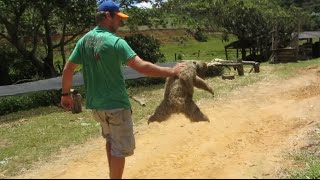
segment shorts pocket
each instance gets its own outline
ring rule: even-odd
[[[124,120],[123,115],[123,111],[125,110],[121,109],[118,109],[120,110],[112,111],[108,112],[108,121],[109,125],[114,126],[118,126],[122,124]]]
[[[92,110],[92,115],[94,120],[101,123],[105,121],[104,119],[105,117],[104,118],[103,113],[96,110]]]

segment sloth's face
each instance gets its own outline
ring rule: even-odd
[[[204,73],[207,71],[207,64],[204,62],[198,62],[194,61],[193,64],[194,68],[196,69],[197,75]]]

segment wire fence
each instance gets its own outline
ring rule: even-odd
[[[176,61],[187,59],[195,59],[208,60],[212,60],[216,58],[222,59],[226,59],[226,55],[225,51],[210,51],[196,50],[198,51],[190,52],[176,52],[173,54],[173,58],[175,62]],[[236,52],[228,52],[228,59],[236,59],[237,57]]]

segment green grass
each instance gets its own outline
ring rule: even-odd
[[[278,64],[269,65],[272,66],[274,69],[273,73],[284,78],[289,78],[295,75],[296,72],[297,74],[297,70],[300,69],[306,68],[314,65],[318,65],[320,64],[319,59],[315,59],[311,60],[303,61],[299,61],[296,63]]]
[[[160,49],[163,54],[164,54],[167,61],[174,61],[175,59],[175,53],[178,61],[179,57],[179,56],[184,60],[199,59],[208,61],[212,60],[216,58],[226,59],[224,46],[236,40],[236,38],[234,37],[230,37],[230,41],[228,42],[222,42],[221,39],[221,35],[217,33],[212,33],[208,34],[208,41],[206,42],[199,42],[190,37],[180,43],[177,39],[181,37],[177,36],[170,37],[173,42],[165,44],[162,45]],[[230,51],[229,54],[229,59],[235,59],[236,57],[236,52],[234,51]]]
[[[5,175],[15,175],[23,169],[29,169],[32,165],[32,163],[45,159],[59,151],[62,147],[66,147],[77,144],[80,144],[91,138],[99,136],[99,126],[93,121],[89,113],[85,112],[80,114],[72,114],[69,112],[65,112],[61,109],[57,107],[47,107],[45,108],[39,108],[28,111],[23,111],[3,116],[1,116],[0,131],[1,140],[0,141],[0,172],[4,172]]]
[[[295,167],[289,169],[288,172],[288,177],[291,179],[319,179],[320,177],[320,143],[320,134],[319,129],[320,131],[320,125],[318,125],[317,128],[317,132],[311,135],[310,139],[311,145],[310,145],[302,150],[294,152],[291,158],[292,159],[293,159],[295,163]]]
[[[320,177],[320,158],[319,156],[315,156],[309,152],[300,152],[300,153],[296,155],[296,160],[302,167],[291,170],[289,177],[291,179],[319,179]]]

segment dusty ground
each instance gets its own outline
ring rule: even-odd
[[[300,77],[284,80],[268,80],[243,88],[230,94],[230,98],[212,102],[208,100],[199,102],[201,109],[210,117],[211,123],[191,123],[182,115],[174,115],[167,121],[163,123],[154,123],[149,126],[144,124],[135,127],[136,135],[136,147],[135,155],[127,159],[124,178],[274,178],[283,177],[282,171],[290,162],[285,159],[291,151],[308,145],[308,134],[316,129],[320,123],[320,67],[309,67],[300,72]],[[51,162],[45,163],[32,171],[15,178],[108,178],[107,162],[104,147],[104,142],[102,138],[98,138],[80,146],[65,150],[61,155]]]

